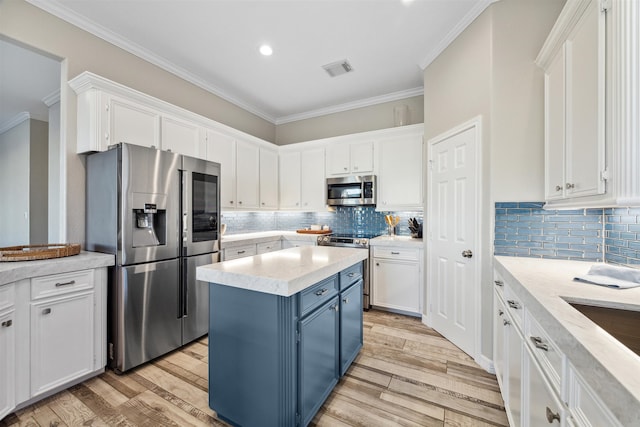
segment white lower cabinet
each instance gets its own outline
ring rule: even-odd
[[[282,241],[279,239],[274,241],[264,242],[256,244],[256,253],[259,254],[267,253],[276,251],[282,249]]]
[[[300,240],[288,238],[284,238],[282,242],[282,249],[293,248],[291,247],[312,246],[316,246],[316,242],[308,239]]]
[[[15,316],[14,303],[15,297],[14,284],[8,284],[0,288],[0,419],[12,411],[15,406],[15,355],[14,351],[15,347]]]
[[[421,249],[378,246],[374,246],[372,250],[373,266],[371,270],[372,306],[405,312],[409,314],[420,315],[422,308],[422,283],[421,264],[422,253]]]
[[[85,379],[103,372],[106,365],[106,300],[107,272],[105,267],[26,279],[18,282],[19,286],[12,284],[0,285],[0,419],[18,407],[23,407]],[[10,306],[6,303],[8,295],[15,298],[15,304]]]
[[[534,427],[548,425],[591,427],[601,426],[616,427],[621,425],[597,395],[585,382],[553,339],[552,329],[545,330],[538,319],[523,305],[512,286],[495,273],[494,312],[494,364],[509,421],[512,427]]]
[[[257,253],[256,244],[246,244],[248,245],[230,247],[224,249],[223,257],[223,261],[227,261],[240,258],[256,255]]]

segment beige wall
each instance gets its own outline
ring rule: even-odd
[[[416,96],[404,99],[322,116],[276,125],[276,144],[282,145],[362,132],[394,127],[394,107],[400,105],[407,105],[409,110],[409,124],[423,123],[424,111],[424,96]]]
[[[38,120],[30,120],[29,177],[29,185],[28,189],[30,218],[29,225],[30,244],[41,244],[48,243],[48,139],[48,123]]]
[[[469,26],[424,72],[425,101],[425,139],[428,140],[479,115],[482,117],[482,182],[480,216],[476,223],[480,227],[482,241],[481,254],[488,254],[482,261],[482,271],[480,280],[481,292],[482,321],[481,354],[492,358],[492,311],[483,308],[492,307],[492,266],[494,211],[495,202],[508,200],[527,201],[543,200],[544,169],[543,158],[543,76],[534,63],[535,58],[563,5],[565,0],[503,0],[492,5]]]

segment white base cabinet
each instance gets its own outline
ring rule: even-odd
[[[543,328],[519,299],[512,286],[501,278],[498,273],[494,273],[495,288],[494,293],[494,364],[509,421],[512,427],[534,427],[546,425],[593,427],[599,426],[622,427],[597,395],[584,381],[553,340],[553,334]]]
[[[422,275],[422,250],[414,248],[403,248],[391,246],[374,246],[372,250],[371,285],[371,300],[373,306],[418,316],[421,315],[422,309],[423,284]]]
[[[86,379],[104,372],[106,364],[106,305],[107,271],[106,267],[38,277],[0,286],[0,419],[14,410],[28,405]],[[8,304],[10,298],[14,304]]]

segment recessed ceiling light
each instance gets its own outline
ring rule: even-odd
[[[273,50],[271,47],[271,46],[265,44],[261,46],[260,46],[259,50],[261,54],[265,56],[270,56],[271,54],[272,56]]]

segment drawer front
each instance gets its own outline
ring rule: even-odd
[[[301,292],[300,301],[300,316],[303,317],[314,309],[330,299],[338,293],[339,286],[338,281],[338,275],[335,275],[306,289]]]
[[[258,254],[266,253],[276,251],[282,249],[282,245],[281,240],[276,240],[278,241],[273,241],[260,243],[256,245],[257,253]]]
[[[606,406],[574,369],[572,365],[569,368],[569,409],[577,425],[595,427],[603,426],[612,427],[622,427],[621,423],[614,417]]]
[[[546,332],[528,312],[526,312],[525,319],[525,339],[531,349],[533,354],[540,364],[550,380],[551,384],[559,395],[561,394],[561,378],[563,378],[564,355],[550,338]]]
[[[256,245],[255,244],[251,245],[241,246],[230,248],[225,248],[224,253],[224,261],[256,255],[257,254],[256,249]]]
[[[374,246],[373,249],[373,257],[396,259],[409,260],[413,260],[417,261],[419,258],[419,249],[396,247],[384,247]]]
[[[362,262],[360,262],[340,272],[340,289],[341,291],[345,289],[363,277],[363,266]]]
[[[13,307],[15,300],[15,287],[14,282],[6,285],[0,286],[0,311],[6,308]]]
[[[39,277],[31,279],[31,299],[35,300],[82,290],[94,289],[94,279],[93,270],[83,270],[74,272],[58,274],[54,275]]]
[[[504,288],[504,294],[505,302],[507,309],[518,326],[522,330],[524,311],[524,307],[522,303],[519,298],[513,293],[507,283],[505,283]]]

